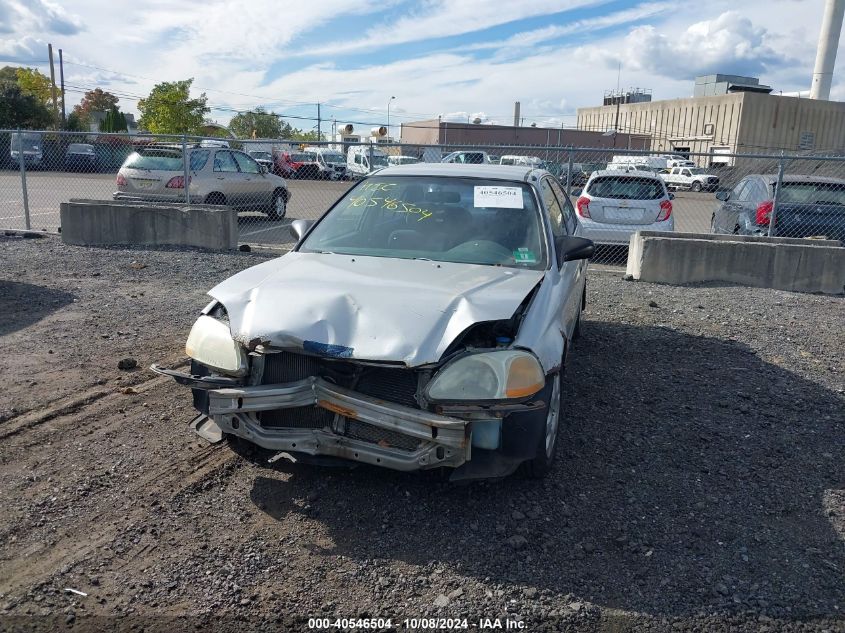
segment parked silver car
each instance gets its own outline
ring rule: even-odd
[[[273,174],[246,153],[225,148],[193,147],[188,150],[188,187],[191,203],[226,205],[238,209],[263,211],[276,220],[285,216],[290,194],[284,179]],[[156,146],[138,149],[128,156],[118,172],[116,180],[117,190],[113,195],[114,199],[174,203],[184,202],[185,174],[182,147]]]
[[[584,228],[584,235],[601,244],[617,244],[628,245],[632,234],[640,230],[663,231],[674,231],[673,202],[674,195],[668,192],[663,179],[655,173],[635,170],[608,169],[592,173],[583,191],[573,189],[573,194],[578,196],[576,206],[580,222]]]
[[[328,456],[407,471],[451,466],[455,479],[507,476],[522,465],[530,476],[544,476],[554,459],[561,408],[562,373],[573,339],[579,334],[586,297],[587,262],[594,244],[584,238],[570,201],[552,175],[532,168],[485,165],[420,164],[385,168],[352,188],[317,222],[295,220],[291,228],[298,242],[290,253],[236,274],[209,291],[212,298],[188,335],[186,350],[192,361],[190,374],[152,366],[192,389],[199,414],[193,426],[206,439],[235,438],[284,456]]]

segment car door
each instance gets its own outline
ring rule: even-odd
[[[230,150],[218,150],[215,152],[212,175],[214,180],[211,184],[211,191],[219,192],[223,194],[228,205],[233,207],[242,206],[245,196],[245,184],[235,159]]]
[[[272,203],[272,183],[262,172],[259,164],[253,158],[242,152],[234,151],[232,153],[238,166],[242,178],[244,201],[244,205],[254,209],[264,209]]]
[[[567,236],[569,233],[562,205],[555,193],[554,188],[557,184],[552,177],[546,176],[539,182],[539,192],[548,218],[553,240],[554,255],[552,259],[552,267],[558,271],[556,282],[559,286],[557,295],[558,297],[562,331],[566,333],[567,338],[571,338],[581,305],[583,278],[582,261],[570,261],[558,266],[557,261],[557,252],[559,239]]]

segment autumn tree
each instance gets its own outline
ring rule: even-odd
[[[80,121],[87,125],[92,112],[107,112],[116,107],[119,101],[118,97],[98,87],[93,90],[86,91],[80,103],[74,106],[73,112]]]
[[[203,126],[204,116],[211,110],[207,106],[207,99],[205,93],[201,94],[198,98],[190,98],[190,90],[193,79],[179,81],[158,83],[152,90],[148,97],[139,101],[137,106],[141,115],[138,126],[155,134],[198,134]]]

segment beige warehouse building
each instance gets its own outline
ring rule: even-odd
[[[728,93],[682,99],[628,103],[578,109],[577,128],[586,131],[605,131],[615,129],[619,132],[650,135],[652,150],[669,153],[701,153],[706,155],[691,157],[701,166],[716,166],[734,164],[734,160],[723,155],[729,153],[810,153],[845,153],[845,103],[769,94],[759,91],[766,86],[732,85],[726,81]],[[698,82],[705,78],[698,78],[696,92],[701,92]]]

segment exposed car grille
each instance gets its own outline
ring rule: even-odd
[[[415,398],[418,380],[415,371],[398,368],[379,368],[367,367],[363,372],[355,388],[359,393],[390,402],[418,409],[419,405]]]
[[[287,352],[266,354],[262,384],[274,384],[301,380],[310,376],[320,376],[338,385],[381,400],[414,408],[420,408],[415,398],[418,381],[418,373],[412,370],[400,367],[384,367],[362,366],[347,361],[322,359],[317,357]]]
[[[297,354],[282,352],[283,353],[266,354],[262,384],[272,384],[294,382],[318,374],[318,358]]]
[[[398,448],[407,451],[414,451],[419,445],[421,440],[393,431],[385,429],[354,419],[346,418],[346,430],[345,435],[350,438],[377,444],[384,447]]]
[[[322,408],[311,406],[307,406],[259,412],[258,416],[261,426],[265,428],[287,428],[310,429],[320,429],[330,426],[334,418],[334,413]]]

